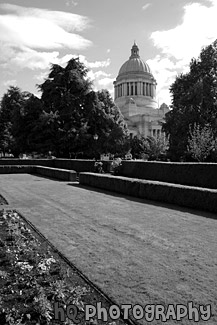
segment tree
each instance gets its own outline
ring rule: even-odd
[[[55,133],[55,141],[51,143],[58,155],[64,157],[77,156],[79,152],[84,157],[92,157],[107,152],[119,151],[124,147],[125,139],[128,131],[122,115],[119,110],[114,104],[108,91],[103,90],[98,92],[93,91],[91,83],[87,78],[87,68],[77,59],[70,60],[64,69],[58,65],[53,65],[47,79],[39,87],[42,92],[42,100],[45,113],[52,117],[56,114],[55,121],[46,125],[47,132],[51,134]],[[94,134],[97,134],[98,140],[94,141]],[[52,130],[48,131],[49,127]]]
[[[126,122],[125,123],[124,118],[119,109],[114,103],[109,92],[106,90],[101,90],[96,93],[99,103],[98,111],[100,116],[98,123],[100,131],[99,138],[101,147],[100,149],[101,153],[109,153],[116,154],[121,156],[125,154],[129,150],[129,146],[127,145],[127,141],[129,133]]]
[[[26,100],[23,105],[22,114],[20,115],[19,122],[16,126],[16,129],[14,133],[14,136],[16,140],[16,145],[21,152],[31,153],[35,151],[40,151],[40,147],[43,143],[40,142],[38,138],[38,127],[41,115],[43,110],[41,100],[32,94],[30,94]]]
[[[84,105],[85,97],[91,90],[91,84],[87,77],[87,70],[83,64],[82,64],[78,58],[70,60],[65,68],[62,67],[56,64],[52,65],[48,77],[43,84],[38,86],[42,93],[42,100],[45,113],[52,114],[56,113],[58,116],[58,127],[57,131],[59,137],[56,150],[62,156],[68,157],[71,151],[76,148],[78,141],[79,134],[83,134],[85,128],[84,111]],[[50,124],[51,128],[55,125]]]
[[[170,90],[172,97],[172,110],[166,114],[165,122],[163,129],[169,137],[169,150],[172,160],[179,160],[182,158],[186,158],[189,133],[189,126],[195,123],[203,127],[208,124],[216,135],[217,115],[217,39],[215,42],[202,50],[198,59],[192,59],[190,65],[190,73],[182,74],[176,78],[175,82],[171,85]]]
[[[194,127],[190,126],[188,142],[188,146],[187,149],[190,155],[195,159],[200,162],[202,162],[206,160],[206,159],[211,153],[215,148],[215,141],[211,127],[208,125],[202,127],[196,123],[192,126]]]
[[[22,92],[19,87],[10,86],[7,92],[3,96],[1,101],[0,118],[0,140],[1,150],[5,153],[10,151],[16,156],[22,151],[21,144],[18,140],[19,134],[22,128],[21,125],[21,121],[24,114],[24,108],[25,104],[30,98],[31,94],[27,92]]]
[[[166,155],[168,147],[168,142],[166,138],[162,135],[162,136],[155,137],[149,136],[145,139],[145,148],[144,150],[147,155],[149,160],[159,160],[166,157]]]
[[[134,136],[130,141],[131,155],[132,153],[133,158],[139,159],[143,157],[144,156],[146,147],[145,148],[146,141],[144,137]]]

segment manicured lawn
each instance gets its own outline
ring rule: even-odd
[[[1,175],[0,182],[2,193],[11,205],[23,214],[60,250],[90,279],[119,304],[140,304],[144,306],[148,304],[181,304],[185,305],[191,300],[195,306],[211,304],[212,316],[208,322],[201,321],[196,324],[217,324],[217,318],[217,220],[212,219],[213,215],[208,213],[181,208],[174,206],[159,204],[149,201],[135,200],[131,198],[98,191],[75,184],[68,185],[64,182],[59,182],[30,175]],[[177,323],[185,325],[195,323],[185,317]],[[160,320],[151,322],[151,324],[162,324]],[[168,324],[175,324],[176,320],[169,320]],[[146,324],[144,320],[139,321]]]
[[[1,195],[0,196],[0,205],[4,205],[8,203],[7,202],[5,198]]]

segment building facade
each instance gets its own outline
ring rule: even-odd
[[[156,89],[157,83],[147,63],[140,58],[139,49],[136,43],[134,43],[131,50],[131,56],[121,67],[114,83],[114,100],[124,117],[130,131],[131,135],[144,136],[161,136],[162,123],[165,115],[169,110],[168,106],[163,103],[159,109],[156,97]]]

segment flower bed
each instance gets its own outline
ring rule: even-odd
[[[8,324],[12,325],[25,324],[76,324],[75,320],[81,324],[106,324],[106,323],[93,317],[87,322],[84,317],[85,304],[95,305],[98,302],[102,302],[102,307],[109,308],[109,304],[103,296],[88,283],[57,254],[44,238],[34,231],[29,225],[16,211],[6,210],[0,210],[0,324]],[[57,318],[54,305],[57,304],[65,311],[67,305],[73,305],[73,313],[63,321]],[[111,319],[107,324],[124,324],[121,320],[114,322]]]

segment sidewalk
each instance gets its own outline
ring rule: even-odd
[[[204,305],[209,303],[216,306],[217,279],[217,242],[216,238],[217,228],[217,220],[213,220],[211,214],[143,200],[139,200],[83,187],[76,183],[62,182],[26,174],[16,174],[12,175],[0,175],[0,193],[8,200],[10,208],[15,208],[37,227],[54,245],[92,281],[102,289],[109,296],[120,304],[174,304],[185,304],[189,301],[195,301]],[[213,322],[207,324],[217,323],[217,317],[216,310],[212,310],[214,314]],[[191,324],[187,319],[181,324]]]

